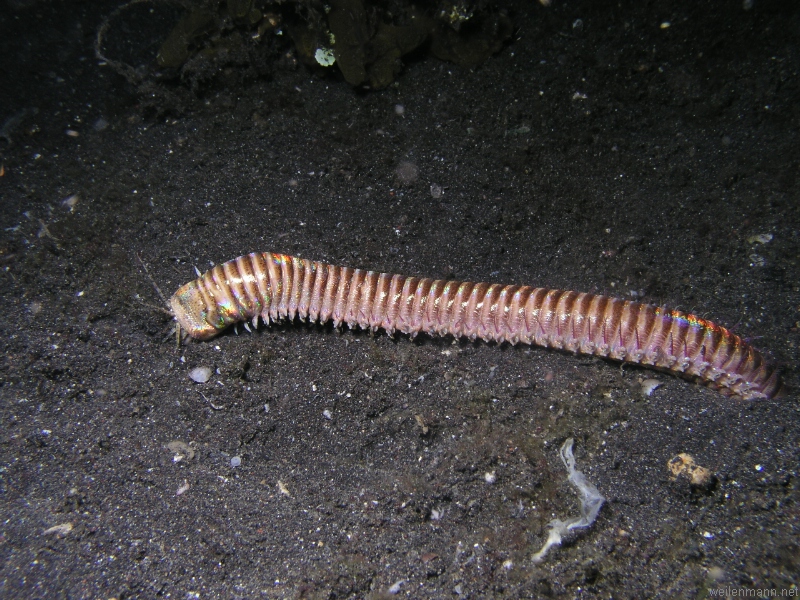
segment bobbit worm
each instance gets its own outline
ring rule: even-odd
[[[212,338],[233,323],[251,320],[256,327],[260,318],[266,323],[282,319],[303,319],[374,330],[399,331],[414,336],[419,332],[499,342],[524,343],[644,365],[701,382],[724,393],[748,399],[772,398],[782,387],[778,370],[756,349],[722,326],[688,313],[600,295],[526,286],[437,280],[354,269],[275,253],[252,253],[218,265],[176,291],[169,303],[179,326],[192,337],[201,340]]]

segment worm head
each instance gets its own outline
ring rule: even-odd
[[[213,303],[207,303],[196,281],[192,281],[181,287],[170,299],[170,306],[173,314],[180,327],[193,338],[202,340],[211,338],[219,333],[220,329],[213,324],[220,320]]]

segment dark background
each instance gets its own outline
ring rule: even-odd
[[[175,348],[168,316],[142,264],[167,297],[200,269],[253,250],[282,252],[355,267],[433,277],[520,283],[604,293],[678,307],[732,328],[786,368],[786,381],[796,390],[800,304],[799,99],[800,11],[796,2],[664,2],[522,1],[504,4],[516,30],[502,51],[471,71],[417,52],[385,91],[354,90],[336,73],[308,69],[283,47],[258,70],[243,62],[187,81],[158,79],[151,60],[180,12],[164,4],[119,14],[108,33],[106,51],[140,68],[140,80],[128,80],[93,56],[97,28],[117,4],[6,0],[0,19],[0,118],[5,124],[0,142],[0,282],[4,312],[0,324],[0,595],[9,598],[381,598],[392,594],[412,598],[559,597],[644,598],[702,597],[720,586],[785,589],[798,583],[798,427],[797,395],[749,403],[649,370],[534,348],[334,330],[328,325],[284,324]],[[577,514],[578,504],[557,452],[566,437],[575,437],[578,466],[609,500],[596,523],[535,566],[529,558],[543,544],[550,519]],[[672,477],[666,462],[683,451],[715,476],[707,487]],[[196,385],[187,373],[200,365],[215,369],[210,382]],[[175,440],[190,445],[193,455],[176,462]],[[664,384],[644,397],[640,381],[655,377]]]

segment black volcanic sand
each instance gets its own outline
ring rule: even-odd
[[[0,284],[2,288],[0,391],[0,595],[5,598],[527,598],[699,598],[720,588],[798,592],[800,434],[797,395],[750,403],[647,369],[537,348],[334,329],[328,324],[285,323],[175,347],[169,316],[137,256],[166,296],[209,266],[255,250],[282,252],[354,267],[441,278],[530,284],[610,294],[688,310],[732,328],[785,368],[788,386],[797,389],[800,283],[799,120],[800,9],[795,2],[709,2],[697,7],[681,2],[519,2],[509,7],[516,34],[501,52],[472,72],[418,53],[388,90],[355,91],[335,73],[317,74],[285,57],[270,76],[217,78],[196,89],[156,82],[182,99],[143,94],[93,56],[94,31],[116,4],[7,1],[0,25],[2,120],[18,115],[0,140]],[[573,534],[538,565],[531,562],[553,518],[576,515],[580,509],[557,449],[574,436],[577,465],[608,499],[595,525]],[[684,452],[711,473],[704,486],[672,475],[667,462]],[[118,48],[153,35],[139,22],[115,29]],[[200,385],[188,377],[196,366],[214,369],[210,381]],[[649,397],[642,393],[642,380],[663,382]]]

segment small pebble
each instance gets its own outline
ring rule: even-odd
[[[703,487],[713,483],[714,477],[710,470],[697,464],[692,456],[686,453],[681,453],[671,459],[667,464],[668,468],[674,477],[683,476],[687,477],[693,486]]]
[[[240,466],[242,461],[241,457],[237,456],[234,456],[230,461],[231,468],[235,468]]]

